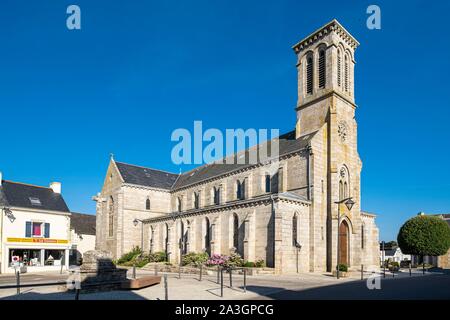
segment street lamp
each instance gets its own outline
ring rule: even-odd
[[[352,197],[349,197],[335,202],[338,206],[338,215],[337,234],[337,264],[336,268],[337,274],[337,279],[341,278],[340,277],[339,273],[340,273],[339,269],[340,247],[340,239],[339,235],[340,229],[340,206],[343,202],[344,203],[350,212],[352,208],[355,203],[352,199]]]
[[[141,223],[141,253],[142,255],[144,248],[143,250],[144,241],[143,232],[143,228],[144,224],[142,220],[135,218],[133,222],[133,223],[135,227],[139,224],[137,223]]]

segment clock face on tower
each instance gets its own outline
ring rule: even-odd
[[[342,143],[345,143],[347,139],[348,132],[348,128],[346,122],[344,121],[340,121],[338,125],[338,134],[340,139]]]

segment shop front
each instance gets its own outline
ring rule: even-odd
[[[14,273],[15,271],[19,271],[23,273],[28,272],[32,272],[64,270],[68,269],[69,263],[69,252],[70,246],[68,240],[46,239],[12,238],[8,238],[4,250],[4,260],[2,264],[3,268],[2,272],[7,273]]]

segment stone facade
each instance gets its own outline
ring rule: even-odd
[[[338,201],[351,197],[355,203],[351,211],[342,203],[339,209],[342,233],[340,260],[354,269],[364,263],[366,269],[378,267],[378,230],[375,223],[375,215],[361,212],[360,193],[360,176],[362,164],[357,151],[357,124],[355,119],[354,84],[354,52],[359,43],[334,19],[329,23],[293,47],[297,57],[298,83],[297,121],[292,140],[299,146],[282,153],[276,163],[278,171],[269,174],[269,189],[267,185],[268,162],[223,170],[214,176],[204,174],[207,165],[180,175],[181,184],[176,182],[169,189],[134,183],[119,169],[117,163],[111,158],[102,190],[95,198],[97,205],[97,249],[111,251],[116,258],[141,242],[140,226],[133,225],[134,218],[143,221],[144,251],[167,251],[171,262],[178,263],[182,254],[189,252],[202,252],[228,254],[233,247],[248,261],[263,260],[278,273],[330,271],[337,265]],[[243,182],[244,196],[238,197],[238,182]],[[184,177],[201,175],[191,183]],[[214,189],[219,190],[219,200],[215,202]],[[292,143],[289,139],[280,137],[286,145]],[[151,208],[146,208],[147,198],[151,203]]]

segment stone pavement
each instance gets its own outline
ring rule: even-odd
[[[311,273],[288,275],[262,275],[247,277],[247,290],[244,294],[243,283],[243,275],[233,275],[233,285],[230,289],[229,275],[224,273],[224,285],[223,298],[220,297],[221,292],[216,275],[210,276],[203,276],[202,281],[199,281],[199,275],[192,275],[182,274],[180,280],[177,274],[168,274],[168,295],[170,300],[195,300],[246,299],[267,299],[276,298],[289,299],[297,297],[299,292],[309,292],[314,290],[340,287],[344,288],[352,283],[358,283],[358,287],[368,291],[364,281],[359,280],[360,274],[354,273],[348,278],[337,279],[328,274]],[[161,284],[135,291],[115,291],[81,294],[79,300],[164,300],[165,294],[163,280]],[[9,299],[66,300],[74,300],[74,293],[63,292],[56,286],[48,287],[23,288],[20,295],[16,295],[16,289],[0,289],[0,299]],[[392,280],[392,275],[387,274],[386,279],[392,281],[409,278],[409,273],[401,273]],[[137,276],[152,274],[152,272],[139,270]],[[416,273],[410,278],[423,277],[421,273]],[[291,295],[282,295],[287,292]]]

